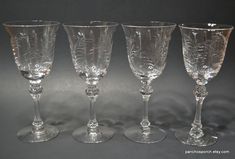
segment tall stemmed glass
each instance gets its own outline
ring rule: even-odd
[[[99,90],[97,86],[100,80],[106,75],[107,71],[110,61],[112,49],[112,37],[118,23],[110,22],[94,21],[85,22],[69,23],[63,25],[65,29],[69,39],[73,63],[76,71],[80,77],[84,80],[87,85],[86,94],[89,98],[90,102],[90,117],[88,122],[86,126],[76,129],[73,133],[74,139],[84,143],[98,143],[103,142],[109,139],[113,136],[113,130],[107,127],[99,125],[96,119],[96,115],[94,105],[99,94]]]
[[[158,77],[159,77],[165,67],[168,50],[169,43],[171,38],[171,34],[175,28],[176,24],[172,23],[153,21],[149,22],[141,22],[126,24],[122,25],[125,33],[129,63],[132,70],[135,76],[141,81],[142,85],[140,92],[142,96],[144,104],[143,113],[143,118],[139,126],[135,126],[128,128],[125,132],[125,136],[131,140],[141,143],[154,143],[160,141],[164,139],[166,135],[165,131],[151,124],[148,118],[148,103],[153,90],[151,86],[151,82]]]
[[[184,62],[186,70],[191,77],[196,81],[196,84],[193,92],[195,96],[196,100],[196,111],[193,123],[191,124],[192,128],[186,128],[176,131],[175,135],[182,143],[190,145],[203,146],[208,146],[213,144],[217,141],[217,137],[214,132],[202,127],[201,118],[201,111],[203,102],[208,93],[205,86],[209,80],[216,76],[220,69],[222,65],[224,58],[229,37],[233,27],[229,25],[225,25],[209,23],[203,24],[182,24],[179,26],[181,31],[183,48],[183,52]]]
[[[34,105],[34,119],[32,125],[22,129],[17,133],[17,137],[22,141],[27,142],[41,142],[49,140],[57,136],[59,131],[56,127],[44,124],[41,118],[39,108],[39,102],[43,89],[41,83],[44,78],[50,73],[53,61],[56,35],[56,31],[57,31],[60,23],[53,21],[48,21],[35,20],[31,21],[15,21],[7,22],[3,24],[10,36],[11,45],[16,64],[22,75],[25,78],[29,81],[29,92],[33,99]]]

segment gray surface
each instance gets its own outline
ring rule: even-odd
[[[167,139],[160,143],[148,145],[134,143],[126,139],[122,134],[123,130],[130,125],[138,123],[141,117],[142,107],[141,97],[138,91],[140,83],[133,75],[128,64],[123,33],[119,27],[115,35],[113,52],[108,74],[100,83],[101,92],[96,105],[98,119],[101,123],[115,128],[116,134],[113,139],[105,143],[95,145],[83,144],[74,141],[71,136],[72,130],[86,123],[88,116],[88,100],[84,93],[85,85],[83,81],[77,77],[73,68],[67,38],[62,28],[58,32],[53,70],[48,78],[44,82],[44,94],[41,101],[42,114],[46,122],[56,125],[60,128],[61,133],[55,140],[39,144],[27,144],[19,142],[16,138],[16,131],[31,123],[33,115],[32,101],[27,91],[28,83],[17,71],[10,48],[8,37],[1,26],[0,31],[0,124],[1,128],[0,135],[0,159],[39,159],[88,158],[97,158],[108,159],[112,158],[139,159],[150,159],[157,158],[164,159],[201,158],[234,159],[235,135],[235,76],[234,72],[235,66],[235,49],[235,31],[231,37],[223,67],[217,77],[208,84],[209,95],[203,108],[203,124],[210,126],[220,134],[219,142],[211,147],[199,148],[183,145],[176,140],[173,133],[174,130],[185,125],[189,125],[193,118],[194,110],[194,98],[192,92],[194,83],[184,69],[181,50],[181,41],[178,28],[174,32],[167,61],[167,65],[163,73],[153,84],[155,91],[152,97],[150,107],[150,120],[165,129],[168,133]],[[140,20],[160,20],[178,22],[198,22],[215,21],[219,23],[235,24],[233,15],[235,3],[231,0],[224,1],[220,0],[215,1],[209,0],[205,2],[201,0],[195,2],[184,0],[179,3],[168,0],[142,1],[118,0],[114,1],[106,0],[99,1],[63,0],[59,1],[53,0],[49,1],[43,0],[34,1],[26,0],[0,0],[0,9],[1,21],[20,19],[45,19],[62,21],[101,19],[117,21]],[[186,155],[184,150],[229,150],[230,154],[218,155]]]

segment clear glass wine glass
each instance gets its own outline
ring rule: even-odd
[[[29,92],[33,99],[34,105],[34,119],[32,125],[24,128],[17,133],[17,136],[19,140],[32,143],[35,142],[41,142],[49,140],[57,136],[59,131],[56,127],[45,124],[42,120],[40,114],[39,105],[39,101],[42,94],[43,89],[41,83],[44,78],[50,73],[53,61],[56,35],[56,30],[57,32],[59,26],[59,22],[51,21],[31,20],[33,21],[14,21],[6,22],[3,24],[10,36],[11,45],[16,64],[23,77],[29,81]]]
[[[224,58],[229,37],[232,30],[234,26],[227,25],[207,23],[197,24],[183,24],[179,25],[181,32],[182,38],[183,54],[185,67],[190,77],[192,77],[196,82],[196,84],[193,92],[195,96],[196,100],[196,111],[193,123],[191,124],[192,128],[184,128],[180,130],[176,131],[175,135],[182,143],[190,145],[201,146],[208,146],[214,144],[217,140],[216,133],[207,128],[202,128],[201,117],[201,111],[203,102],[208,93],[205,86],[208,82],[210,80],[217,75],[222,65]]]
[[[86,126],[76,129],[72,134],[75,140],[85,143],[98,143],[103,142],[111,138],[114,133],[112,129],[104,126],[100,126],[97,121],[96,116],[94,105],[98,96],[99,92],[98,85],[99,81],[106,75],[108,66],[110,62],[112,49],[112,40],[113,34],[118,24],[114,22],[94,21],[87,22],[81,22],[67,23],[63,25],[66,31],[69,40],[72,58],[75,69],[81,79],[83,79],[87,85],[86,94],[89,98],[90,102],[90,117],[88,122]]]
[[[141,143],[154,143],[160,141],[164,139],[166,135],[165,131],[151,124],[148,118],[148,105],[150,97],[153,91],[151,86],[151,82],[158,77],[159,77],[165,67],[166,63],[166,59],[168,51],[168,48],[172,33],[176,25],[173,23],[154,21],[149,22],[138,22],[123,24],[122,26],[125,34],[129,64],[135,76],[141,81],[142,85],[140,92],[142,96],[144,104],[143,113],[143,118],[139,126],[134,126],[127,129],[124,134],[128,138],[133,141]]]

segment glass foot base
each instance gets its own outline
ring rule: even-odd
[[[146,135],[145,133],[144,135],[140,126],[133,126],[135,127],[131,127],[127,129],[124,133],[127,138],[135,142],[140,143],[154,143],[162,141],[166,136],[166,132],[163,130],[155,126],[150,126],[150,133]]]
[[[208,146],[212,145],[216,143],[218,138],[216,135],[216,133],[211,132],[209,129],[205,128],[203,128],[204,136],[200,137],[202,138],[196,139],[192,138],[189,134],[190,128],[184,128],[180,130],[177,130],[175,133],[176,138],[181,142],[184,144],[196,146],[202,147],[203,146]]]
[[[110,128],[102,126],[98,126],[98,130],[99,132],[95,135],[88,134],[87,130],[87,126],[82,126],[84,127],[79,128],[74,131],[72,135],[75,140],[83,143],[99,143],[104,142],[112,138],[113,134],[114,134],[114,130]]]
[[[32,130],[32,126],[29,126],[22,129],[17,133],[17,138],[21,141],[29,143],[35,143],[47,141],[51,139],[56,137],[59,133],[59,131],[56,127],[48,125],[44,125],[44,130],[40,133],[33,133]]]

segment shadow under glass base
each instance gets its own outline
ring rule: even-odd
[[[189,135],[190,128],[182,128],[184,129],[177,130],[175,133],[176,138],[182,143],[184,144],[196,146],[202,147],[203,146],[208,146],[212,145],[216,143],[218,138],[215,133],[211,131],[207,128],[203,128],[204,136],[200,137],[202,138],[195,139]]]
[[[98,133],[96,134],[88,134],[87,127],[88,126],[84,126],[75,130],[74,131],[72,134],[73,138],[77,141],[84,143],[99,143],[104,142],[112,138],[114,133],[114,130],[110,128],[103,126],[98,126]]]
[[[17,138],[21,141],[29,143],[33,143],[44,142],[54,138],[59,134],[59,130],[55,127],[50,125],[44,125],[44,129],[38,133],[34,133],[32,130],[32,126],[29,126],[22,129],[17,133]]]
[[[140,143],[154,143],[162,141],[166,136],[166,132],[164,130],[159,128],[155,126],[150,126],[150,133],[146,135],[147,134],[143,134],[143,132],[140,126],[134,126],[132,127],[131,127],[125,130],[124,135],[129,139],[135,142]]]

